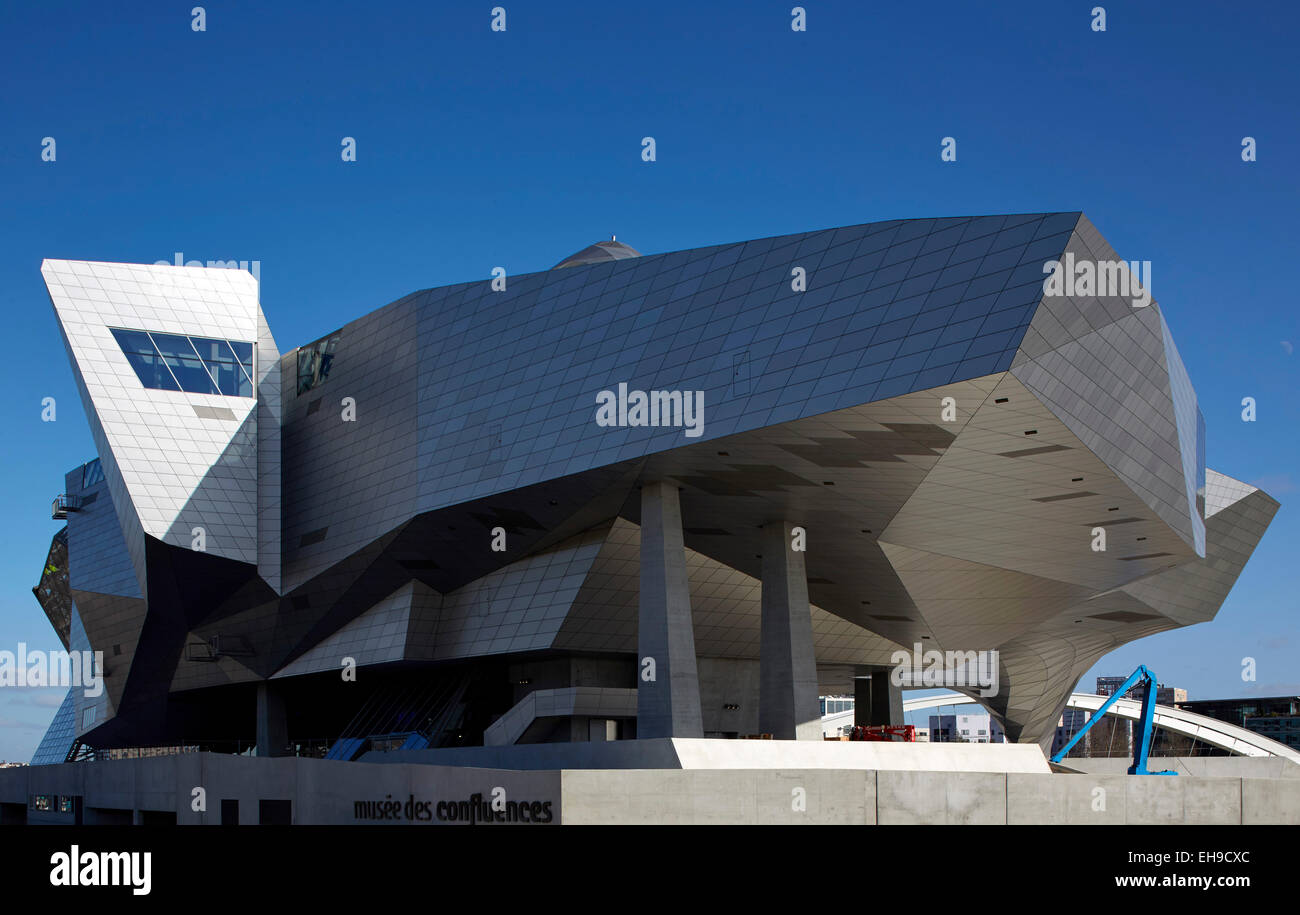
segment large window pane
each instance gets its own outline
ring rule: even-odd
[[[229,396],[252,396],[251,386],[237,362],[228,341],[207,338],[191,337],[190,341],[199,354],[216,383],[220,393]]]
[[[135,353],[153,356],[157,355],[154,345],[147,332],[116,329],[111,330],[124,353]]]
[[[219,393],[187,337],[153,332],[150,336],[183,390],[189,393]]]
[[[228,345],[236,356],[237,361],[241,363],[244,367],[246,372],[251,379],[253,372],[253,347],[251,343],[236,341],[226,341]]]
[[[112,329],[112,333],[124,352],[129,363],[144,387],[152,389],[171,390],[175,391],[180,389],[176,382],[158,354],[147,333],[117,329]]]
[[[298,380],[297,393],[302,394],[324,381],[328,376],[331,368],[335,350],[339,342],[339,335],[335,334],[299,350],[298,359]]]
[[[180,389],[172,374],[161,358],[156,355],[149,356],[133,353],[127,353],[126,358],[136,373],[142,384],[146,388],[176,391]]]
[[[251,343],[213,338],[191,337],[184,335],[110,328],[136,374],[145,388],[230,396],[253,397],[254,393],[251,379],[253,348]]]

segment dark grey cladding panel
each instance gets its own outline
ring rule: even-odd
[[[302,395],[297,393],[294,353],[284,360],[282,373],[285,401],[283,432],[282,527],[283,586],[287,592],[411,518],[416,501],[416,390],[418,351],[414,297],[405,298],[343,327],[328,377]],[[351,398],[356,421],[346,421],[344,398]],[[324,539],[306,536],[326,529]]]
[[[1080,296],[1057,295],[1044,296],[1021,345],[1021,351],[1013,364],[1018,365],[1133,314],[1135,310],[1132,298],[1114,295]],[[1048,261],[1062,259],[1064,254],[1073,255],[1075,263],[1116,262],[1122,260],[1114,249],[1100,234],[1086,216],[1081,216],[1063,252],[1047,255],[1040,264],[1041,272]],[[1040,283],[1047,279],[1047,274],[1040,272]]]
[[[146,614],[146,605],[143,599],[75,590],[73,594],[84,634],[93,650],[103,652],[105,689],[115,707],[120,704],[134,658]]]
[[[1126,304],[1127,311],[1096,330],[1088,331],[1030,359],[1019,357],[1012,373],[1044,404],[1190,546],[1198,542],[1194,509],[1189,503],[1160,322],[1155,305],[1137,310]],[[1053,298],[1046,298],[1030,328],[1040,326]]]
[[[711,439],[1006,370],[1041,298],[1042,261],[1060,255],[1078,220],[1078,213],[894,221],[854,226],[509,277],[506,291],[493,292],[489,279],[426,291],[419,296],[419,510],[423,511]],[[600,428],[595,421],[597,392],[616,390],[622,381],[632,390],[704,391],[703,436],[688,439],[681,428]],[[790,284],[796,266],[807,272],[807,290],[796,293]]]
[[[72,687],[65,695],[53,719],[30,761],[32,766],[62,764],[75,739],[75,687]]]
[[[138,579],[124,539],[118,515],[106,481],[102,479],[83,490],[81,486],[82,473],[80,468],[65,476],[68,494],[79,496],[82,508],[68,515],[69,584],[73,589],[132,598],[142,598]]]

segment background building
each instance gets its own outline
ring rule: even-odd
[[[1250,697],[1235,699],[1197,700],[1185,700],[1178,704],[1181,708],[1249,729],[1294,748],[1300,748],[1300,697],[1290,696],[1273,697]]]

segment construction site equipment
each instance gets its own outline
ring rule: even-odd
[[[1154,714],[1157,682],[1155,675],[1144,665],[1140,665],[1121,686],[1117,688],[1064,747],[1051,757],[1051,763],[1060,764],[1069,752],[1097,721],[1102,719],[1108,710],[1113,705],[1130,690],[1140,685],[1142,691],[1140,716],[1134,724],[1135,731],[1133,740],[1134,752],[1133,762],[1127,770],[1129,775],[1177,775],[1174,771],[1168,770],[1153,772],[1148,771],[1147,764],[1150,747],[1154,733],[1153,718]]]
[[[853,741],[902,742],[915,742],[915,726],[911,725],[893,726],[882,725],[872,726],[858,725],[853,727],[848,739]]]

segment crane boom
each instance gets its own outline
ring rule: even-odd
[[[1125,693],[1140,683],[1142,688],[1141,712],[1136,724],[1133,762],[1128,769],[1128,775],[1176,775],[1176,772],[1168,770],[1156,772],[1148,772],[1147,765],[1151,741],[1154,735],[1153,721],[1155,704],[1156,676],[1144,665],[1140,665],[1110,696],[1063,748],[1051,757],[1051,762],[1060,763],[1083,736]]]

